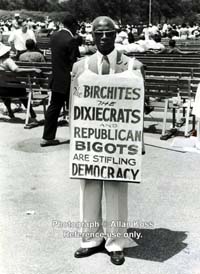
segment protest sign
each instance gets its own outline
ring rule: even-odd
[[[143,116],[144,94],[143,79],[140,73],[132,71],[131,77],[124,74],[100,75],[93,74],[88,77],[80,77],[78,85],[73,88],[72,93],[73,98],[71,112],[71,128],[70,151],[70,178],[79,178],[103,180],[111,180],[131,182],[141,182],[141,156],[143,128]]]

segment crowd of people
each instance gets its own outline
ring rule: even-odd
[[[149,25],[149,26],[140,23],[138,26],[128,25],[121,26],[115,22],[116,35],[115,40],[115,46],[118,51],[125,54],[149,52],[160,54],[158,53],[190,54],[190,52],[183,51],[176,46],[176,42],[179,39],[197,39],[200,35],[200,28],[198,24],[191,26],[184,24],[179,26],[168,24]],[[0,39],[4,46],[4,36],[8,37],[7,38],[6,44],[11,47],[9,52],[10,56],[15,60],[37,62],[45,62],[46,60],[43,51],[38,48],[37,43],[38,36],[42,34],[49,37],[50,41],[54,33],[62,33],[59,31],[66,28],[63,22],[55,22],[47,17],[43,22],[39,21],[35,21],[30,18],[23,18],[17,13],[14,18],[4,21],[0,19]],[[78,58],[85,55],[95,53],[97,50],[92,33],[92,23],[78,22],[77,24],[76,31],[73,36],[76,40],[78,47],[76,51],[76,57]],[[14,117],[9,104],[9,106],[5,101],[7,108],[7,112],[10,117]],[[169,39],[168,46],[162,42],[165,38]],[[199,51],[193,51],[193,53],[199,53]],[[0,69],[4,69],[2,65]]]
[[[170,24],[165,23],[163,24],[146,25],[142,23],[135,25],[121,25],[115,22],[115,26],[117,33],[115,43],[117,44],[118,50],[129,53],[130,52],[144,52],[153,49],[163,49],[163,45],[160,40],[166,38],[175,40],[182,39],[198,39],[200,36],[200,26],[196,24],[191,25],[183,23],[182,25]],[[36,38],[41,35],[49,37],[56,31],[60,30],[63,26],[62,22],[54,21],[51,18],[47,17],[42,21],[36,21],[31,18],[27,18],[23,19],[18,12],[13,18],[6,20],[0,20],[0,41],[4,43],[4,36],[9,37],[8,41],[9,43],[14,42],[17,51],[25,50],[25,44],[23,45],[19,42],[15,42],[16,37],[21,36],[26,36],[32,39],[36,42]],[[94,51],[93,47],[86,47],[94,44],[92,33],[92,27],[91,23],[83,22],[78,22],[79,26],[77,33],[79,36],[79,40],[81,53],[86,54]],[[27,30],[23,30],[25,27]]]
[[[122,26],[115,23],[116,34],[115,43],[115,47],[119,52],[127,54],[149,52],[160,54],[158,53],[181,54],[190,54],[190,52],[183,51],[176,46],[176,42],[179,39],[197,39],[200,35],[200,28],[197,23],[192,26],[184,24],[178,26],[174,24],[166,24],[150,25],[148,26],[141,23],[136,26],[132,25],[126,25]],[[0,20],[0,39],[1,43],[11,46],[10,55],[14,60],[38,62],[45,62],[46,60],[43,51],[38,48],[37,44],[37,40],[40,35],[48,36],[50,40],[54,33],[60,33],[59,31],[66,28],[65,27],[62,22],[55,22],[47,16],[43,22],[39,21],[35,21],[30,18],[22,18],[18,13],[13,16],[15,17],[5,21]],[[76,32],[73,36],[76,40],[78,47],[76,54],[78,58],[85,55],[95,53],[97,50],[92,33],[92,23],[78,22],[77,24]],[[166,38],[169,40],[168,45],[164,44],[162,40]],[[11,112],[10,106],[8,113],[11,117],[15,116]],[[4,41],[4,36],[8,37],[6,41]],[[199,53],[199,51],[193,51],[193,53]]]

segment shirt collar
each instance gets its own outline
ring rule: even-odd
[[[71,35],[73,38],[74,36],[71,31],[67,28],[66,27],[61,29],[62,30],[68,31]]]
[[[107,55],[110,65],[110,74],[116,73],[115,72],[116,63],[117,57],[117,51],[115,48],[111,53]],[[97,61],[98,73],[101,74],[102,62],[103,55],[97,50]]]
[[[105,56],[107,56],[110,63],[114,62],[112,61],[115,60],[116,60],[117,52],[117,50],[115,49],[109,54]],[[104,55],[97,50],[97,57],[100,62],[102,62],[102,58]]]

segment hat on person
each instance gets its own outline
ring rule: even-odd
[[[11,49],[11,47],[9,46],[7,46],[2,43],[0,43],[0,57],[4,55],[10,51]]]

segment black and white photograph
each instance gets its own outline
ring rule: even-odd
[[[1,0],[0,8],[0,274],[7,274],[147,274],[200,274],[200,156],[200,0],[14,0]]]

